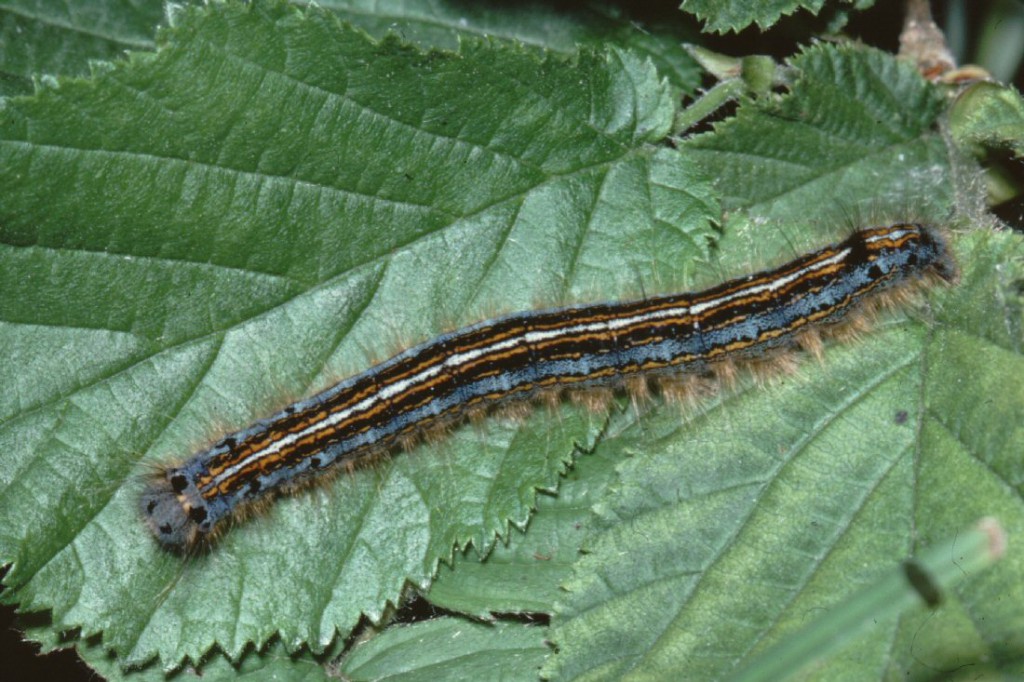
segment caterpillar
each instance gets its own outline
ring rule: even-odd
[[[820,332],[835,332],[857,311],[872,309],[932,281],[955,282],[958,270],[943,235],[935,228],[911,222],[861,229],[843,241],[799,257],[779,267],[728,281],[706,290],[620,302],[597,303],[507,314],[439,335],[224,438],[180,464],[158,469],[143,491],[139,505],[148,528],[166,550],[186,553],[209,541],[235,512],[343,468],[353,466],[380,452],[484,410],[568,389],[616,388],[632,381],[684,375],[706,376],[727,361],[758,360]]]

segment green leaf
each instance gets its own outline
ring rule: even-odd
[[[620,452],[603,447],[578,459],[560,483],[557,492],[538,495],[535,515],[531,518],[528,531],[514,531],[502,542],[497,543],[483,561],[472,549],[457,555],[451,565],[442,565],[426,596],[433,605],[484,619],[495,613],[550,613],[561,592],[561,586],[568,578],[585,540],[590,533],[591,507],[598,502],[614,475]],[[613,426],[627,416],[618,410],[611,421]]]
[[[338,656],[341,647],[336,645],[323,654],[314,657],[307,651],[290,655],[280,641],[276,640],[259,650],[248,650],[236,661],[231,661],[223,653],[215,652],[205,658],[200,668],[186,667],[168,674],[158,666],[150,666],[143,669],[124,670],[116,656],[105,650],[100,642],[80,643],[77,648],[79,655],[96,673],[109,682],[168,682],[213,682],[247,680],[272,680],[276,682],[330,682],[336,679],[333,660]]]
[[[596,445],[632,451],[596,512],[606,529],[588,545],[553,619],[551,638],[558,648],[544,672],[556,679],[721,679],[748,656],[800,627],[809,612],[828,607],[911,554],[986,515],[998,516],[1013,537],[1024,528],[1020,423],[1024,423],[1023,243],[1017,236],[989,234],[953,203],[961,159],[947,148],[933,127],[941,100],[913,71],[874,51],[817,46],[793,61],[801,76],[790,93],[773,102],[746,102],[734,118],[683,144],[717,180],[730,216],[722,243],[727,268],[746,258],[765,262],[765,252],[799,250],[837,209],[828,202],[849,201],[853,212],[888,211],[888,219],[952,215],[979,232],[955,238],[963,279],[956,288],[935,292],[915,320],[886,315],[870,335],[849,346],[829,346],[823,366],[804,365],[797,374],[763,388],[749,383],[681,419],[659,410],[639,419],[635,427]],[[1021,656],[1020,646],[1003,644],[1024,626],[1024,619],[1007,603],[1019,603],[1024,552],[1012,549],[1003,563],[964,587],[938,612],[883,619],[872,632],[815,672],[815,679],[905,678],[983,661],[999,670]]]
[[[479,3],[467,3],[447,1],[423,2],[411,0],[331,0],[318,4],[378,38],[395,31],[405,40],[429,47],[456,49],[461,41],[477,38],[508,41],[551,52],[573,55],[582,45],[602,49],[615,45],[647,58],[676,86],[688,92],[694,91],[700,84],[701,72],[694,60],[679,47],[680,43],[695,40],[697,32],[683,25],[677,11],[671,7],[620,7],[613,3]]]
[[[72,644],[106,674],[160,656],[128,677],[155,676],[189,657],[204,678],[325,675],[363,612],[382,624],[364,628],[340,662],[374,677],[395,672],[409,659],[459,675],[469,663],[523,656],[513,672],[534,674],[551,637],[549,671],[691,677],[730,666],[798,628],[807,612],[829,606],[915,550],[984,513],[997,513],[1011,533],[1011,552],[1001,567],[966,585],[939,612],[906,615],[826,664],[828,678],[925,677],[969,660],[1002,672],[1019,656],[1020,495],[1021,347],[1021,242],[1007,235],[955,235],[964,282],[914,310],[916,322],[890,315],[859,343],[830,346],[825,360],[762,390],[743,384],[683,414],[673,404],[594,417],[568,406],[518,422],[496,419],[278,504],[229,532],[211,553],[186,564],[157,550],[135,514],[141,479],[150,467],[185,457],[212,438],[440,331],[502,311],[692,287],[779,262],[842,235],[834,213],[900,209],[971,226],[974,169],[934,131],[945,102],[909,68],[869,49],[816,47],[792,61],[801,74],[790,94],[740,106],[737,118],[672,150],[663,145],[676,113],[676,95],[651,64],[622,49],[557,58],[500,41],[467,41],[456,54],[415,50],[394,37],[375,43],[322,10],[233,4],[176,11],[155,55],[138,55],[89,81],[58,81],[30,98],[7,100],[0,115],[0,358],[0,472],[0,563],[12,562],[3,598],[28,610],[51,610],[52,622],[28,632],[49,647]],[[496,612],[549,613],[562,594],[553,632],[506,621],[485,627],[454,616],[414,627],[390,622],[409,583],[439,604],[484,618]],[[716,259],[706,263],[719,201],[702,178],[714,177],[729,209]],[[589,452],[565,478],[559,476],[577,445]],[[452,571],[436,563],[471,541]],[[661,570],[667,582],[632,589]]]
[[[695,15],[705,22],[704,31],[723,33],[729,31],[739,31],[755,23],[762,29],[768,28],[777,22],[781,16],[791,14],[800,9],[805,9],[816,15],[822,8],[825,0],[682,0],[681,9]]]
[[[1019,445],[1024,407],[1020,280],[1024,277],[1024,242],[1016,236],[976,234],[963,240],[957,256],[966,269],[962,285],[935,297],[934,322],[893,320],[858,344],[828,349],[824,370],[806,366],[796,375],[763,389],[749,386],[682,422],[668,411],[649,415],[621,437],[636,456],[625,461],[598,512],[607,527],[580,561],[553,622],[551,638],[559,647],[546,672],[559,679],[723,678],[750,654],[803,625],[809,612],[828,607],[915,551],[985,515],[996,515],[1016,537],[1024,528]],[[1019,646],[1001,644],[1024,626],[1018,608],[1024,552],[1012,543],[1006,560],[977,580],[966,584],[938,612],[882,620],[871,632],[817,673],[815,679],[901,678],[986,661],[999,665],[1020,657]],[[1003,308],[962,315],[973,299],[1007,301]],[[983,396],[1000,395],[999,407]]]
[[[928,164],[947,163],[942,138],[931,129],[943,105],[942,95],[919,76],[912,67],[879,51],[847,47],[831,49],[809,48],[789,62],[800,74],[790,94],[761,106],[742,107],[735,117],[715,126],[714,132],[694,137],[686,143],[713,177],[727,209],[752,209],[769,216],[806,212],[807,207],[831,201],[833,211],[868,197],[879,208],[898,206],[903,197],[927,196],[935,205],[948,201],[939,169],[927,176]]]
[[[735,682],[774,682],[785,677],[794,678],[877,626],[880,621],[892,620],[923,605],[935,608],[948,598],[954,586],[983,572],[1003,556],[1006,546],[1006,534],[995,518],[984,517],[971,526],[961,529],[938,544],[920,550],[910,559],[892,565],[891,569],[847,596],[840,602],[810,618],[797,630],[788,634],[778,642],[744,661],[742,668],[729,676]]]
[[[1014,88],[988,82],[980,82],[972,85],[959,95],[950,113],[950,130],[961,145],[976,144],[1009,148],[1018,157],[1024,157],[1024,100]]]
[[[678,44],[696,39],[696,31],[682,26],[675,8],[644,8],[636,12],[609,5],[579,3],[556,7],[545,4],[472,5],[444,0],[428,3],[404,0],[336,0],[316,4],[378,38],[395,32],[404,40],[429,48],[457,49],[460,41],[484,38],[572,56],[583,45],[603,49],[614,44],[649,58],[676,87],[692,93],[700,84],[701,70]],[[164,14],[161,2],[149,2],[136,6],[123,3],[93,2],[68,5],[20,2],[0,8],[0,95],[30,93],[33,79],[41,75],[87,75],[90,62],[113,61],[130,49],[153,49],[152,35]],[[171,16],[179,10],[176,4],[167,9]]]
[[[355,647],[338,666],[339,672],[348,680],[392,680],[432,682],[437,679],[536,680],[537,672],[548,651],[543,639],[547,628],[510,623],[485,625],[454,618],[440,618],[415,624],[389,628],[385,633]]]
[[[89,81],[65,81],[0,109],[0,291],[0,351],[6,358],[0,420],[0,561],[13,563],[3,598],[28,610],[52,609],[54,628],[96,635],[126,663],[198,661],[215,643],[232,657],[278,633],[289,652],[304,644],[318,652],[365,615],[378,621],[408,582],[424,586],[456,542],[487,550],[509,522],[524,524],[538,488],[552,488],[576,444],[589,445],[602,424],[575,409],[518,423],[492,420],[483,434],[466,428],[419,456],[400,456],[317,491],[287,499],[226,535],[213,552],[186,563],[157,549],[136,515],[141,480],[150,467],[185,457],[222,430],[234,428],[445,328],[506,310],[621,293],[638,281],[684,286],[691,262],[704,256],[716,207],[706,186],[678,152],[650,146],[667,134],[676,110],[670,89],[647,62],[618,50],[565,61],[502,45],[465,44],[458,54],[419,51],[391,39],[375,43],[324,12],[257,3],[251,9],[231,3],[180,11],[154,54],[138,55]]]
[[[160,2],[127,3],[110,0],[92,0],[88,2],[43,2],[28,0],[11,0],[0,7],[0,96],[28,93],[32,87],[32,78],[42,75],[87,75],[90,60],[113,60],[129,49],[147,49],[153,47],[152,32],[163,13]]]

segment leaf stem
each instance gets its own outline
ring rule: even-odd
[[[873,583],[853,594],[798,631],[751,658],[729,679],[734,682],[775,681],[794,677],[812,663],[837,650],[872,624],[896,615],[904,610],[922,602],[931,608],[937,606],[952,587],[965,578],[979,572],[1001,557],[1005,550],[1006,539],[1003,529],[995,519],[986,517],[977,522],[973,527],[921,552],[918,556],[889,571]]]
[[[747,87],[743,80],[736,78],[721,81],[708,90],[688,107],[680,111],[676,117],[673,125],[674,135],[678,136],[704,119],[728,102],[739,97],[746,91]]]

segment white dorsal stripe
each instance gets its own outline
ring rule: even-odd
[[[438,376],[442,371],[457,368],[485,356],[513,348],[521,344],[533,344],[562,337],[593,333],[605,333],[660,319],[697,315],[734,300],[767,292],[773,292],[816,271],[830,267],[845,260],[850,254],[850,248],[845,248],[831,256],[781,277],[765,282],[761,281],[739,289],[727,295],[687,306],[682,305],[629,316],[541,331],[526,331],[503,340],[474,350],[456,353],[408,378],[395,382],[355,404],[308,426],[300,431],[286,436],[229,467],[212,479],[207,488],[218,485],[261,458],[271,456],[316,433],[333,427],[388,400]],[[869,242],[903,237],[910,229],[867,238]]]

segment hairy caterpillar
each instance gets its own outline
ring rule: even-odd
[[[928,280],[955,281],[957,269],[943,237],[934,229],[920,224],[903,223],[860,230],[842,242],[802,256],[780,267],[726,282],[707,290],[622,302],[613,302],[513,313],[437,336],[220,440],[180,465],[165,467],[147,485],[141,499],[142,514],[157,540],[167,549],[187,552],[209,538],[236,510],[365,459],[400,442],[453,423],[471,413],[565,389],[616,388],[638,378],[710,374],[726,360],[757,360],[815,333],[837,329],[853,313],[901,296]]]

